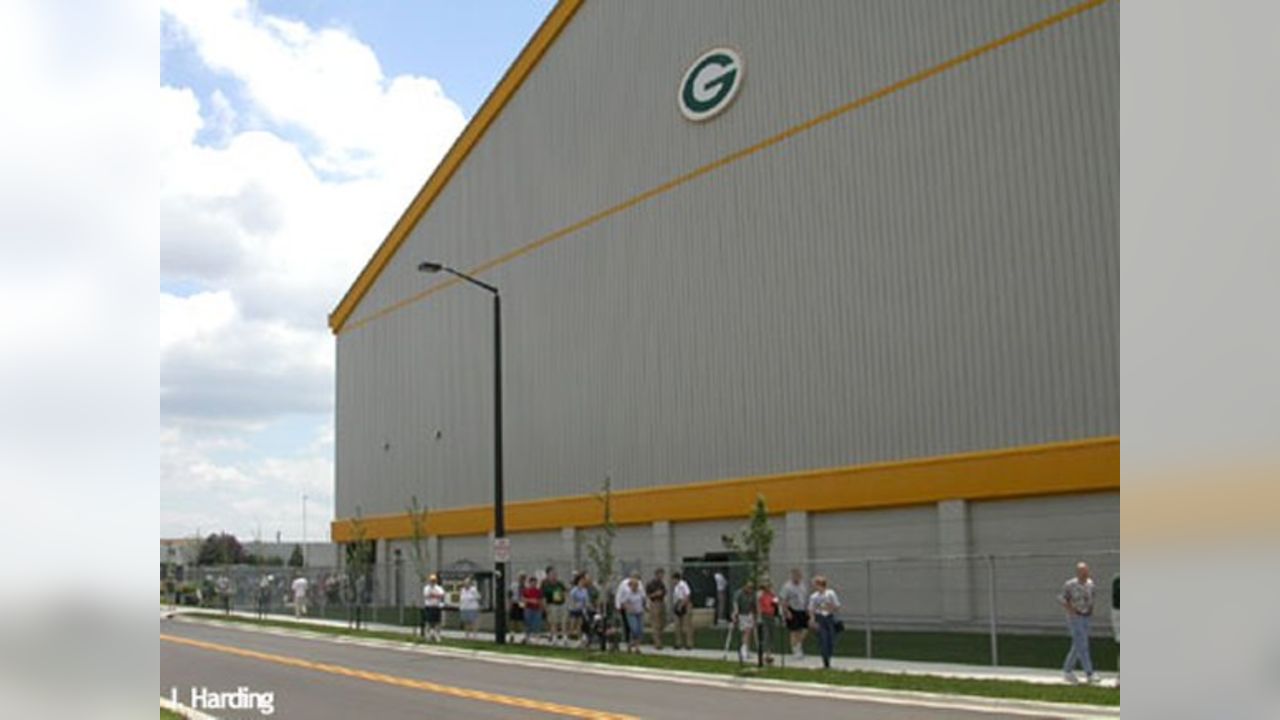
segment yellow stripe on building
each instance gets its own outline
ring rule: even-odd
[[[1118,437],[1097,438],[927,458],[695,483],[613,491],[612,500],[613,521],[619,525],[740,518],[747,516],[758,494],[763,495],[771,512],[822,512],[877,509],[936,503],[947,499],[986,500],[1120,490],[1120,446]],[[598,526],[602,521],[602,506],[597,496],[577,495],[506,503],[506,531],[517,532]],[[426,532],[435,536],[483,535],[493,530],[491,504],[430,511]],[[362,517],[365,539],[396,539],[412,537],[411,522],[406,513]],[[352,517],[333,521],[330,532],[335,543],[354,539]]]

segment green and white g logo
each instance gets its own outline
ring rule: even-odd
[[[744,66],[737,52],[728,48],[714,48],[701,54],[690,66],[684,75],[678,90],[678,106],[684,117],[695,122],[704,121],[718,114],[728,107],[738,92],[743,80]]]

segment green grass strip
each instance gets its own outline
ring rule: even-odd
[[[1105,706],[1119,706],[1120,689],[1084,685],[1048,684],[996,679],[955,678],[929,675],[860,671],[743,666],[733,661],[651,654],[603,653],[579,649],[517,644],[499,646],[489,642],[446,639],[438,645],[455,649],[478,650],[536,657],[549,657],[608,665],[683,671],[719,675],[796,681],[831,685],[1035,701]],[[400,632],[363,630],[274,619],[260,619],[199,612],[187,616],[252,625],[307,631],[323,634],[398,641],[408,644],[422,644],[422,639]]]

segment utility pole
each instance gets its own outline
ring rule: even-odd
[[[308,556],[307,537],[307,496],[304,492],[302,496],[302,541],[303,565],[305,569],[308,565],[307,560]]]

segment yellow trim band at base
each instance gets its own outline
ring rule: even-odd
[[[619,525],[644,524],[660,521],[692,521],[747,517],[758,494],[763,495],[771,513],[865,510],[936,503],[948,499],[985,500],[1120,490],[1120,444],[1115,436],[944,456],[715,481],[614,491],[612,501],[614,521]],[[506,530],[516,532],[599,526],[602,521],[602,503],[592,494],[506,503]],[[491,504],[430,511],[426,531],[433,536],[485,535],[493,529]],[[408,512],[363,517],[366,539],[401,539],[413,536]],[[349,542],[353,537],[352,518],[340,518],[331,523],[331,536],[334,542]]]

